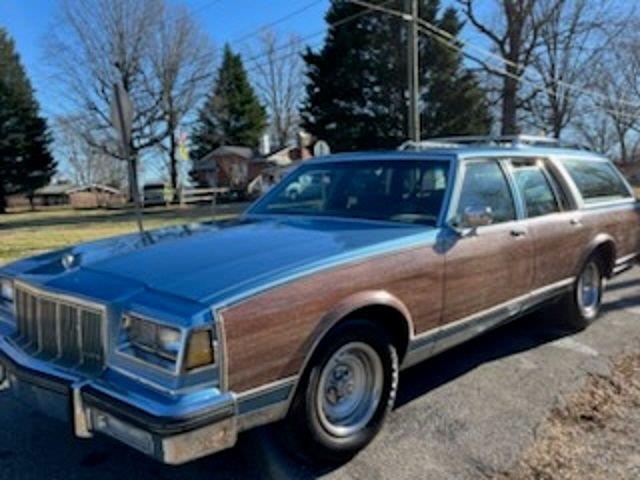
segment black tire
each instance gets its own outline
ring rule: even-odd
[[[289,413],[284,423],[284,435],[285,445],[289,451],[305,461],[314,464],[341,463],[348,460],[373,440],[381,428],[394,403],[398,384],[398,356],[385,331],[379,326],[372,322],[364,320],[351,320],[335,327],[320,343],[301,378]],[[325,371],[335,364],[334,355],[353,345],[366,345],[369,352],[375,352],[382,367],[380,388],[373,388],[369,391],[380,391],[376,406],[370,405],[370,418],[358,430],[348,434],[337,435],[332,430],[333,426],[327,426],[327,414],[319,411],[327,400],[323,400],[319,395],[322,379],[334,378]],[[349,399],[350,392],[345,398]]]
[[[604,269],[604,263],[601,257],[596,255],[591,255],[583,265],[574,283],[571,293],[565,296],[559,304],[564,324],[574,330],[583,330],[596,320],[599,315],[601,309],[601,305],[605,282]],[[596,278],[594,283],[595,293],[585,306],[584,293],[581,293],[583,283],[586,275],[590,275],[590,271],[595,273]]]

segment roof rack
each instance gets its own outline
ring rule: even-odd
[[[582,145],[572,144],[563,142],[559,139],[541,136],[529,135],[500,135],[496,136],[458,136],[433,138],[418,142],[412,141],[404,142],[397,150],[421,150],[445,148],[457,148],[467,146],[479,146],[512,147],[524,146],[545,147],[568,148],[587,149]]]

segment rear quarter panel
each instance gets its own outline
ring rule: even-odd
[[[637,202],[632,202],[616,205],[610,205],[596,206],[587,208],[582,211],[582,222],[589,230],[592,238],[601,233],[609,234],[614,239],[616,250],[616,257],[620,258],[637,253],[640,249],[640,210]]]

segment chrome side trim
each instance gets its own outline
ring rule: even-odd
[[[511,300],[446,325],[412,337],[410,341],[409,350],[400,368],[407,368],[468,340],[519,316],[531,308],[543,302],[554,298],[568,290],[574,284],[574,277],[570,277],[515,298]],[[277,380],[241,393],[237,397],[239,412],[239,427],[243,430],[282,419],[288,412],[306,364],[306,360],[299,374]],[[258,398],[266,404],[254,409],[246,409],[243,413],[241,405]],[[285,400],[279,400],[276,396],[288,390]],[[275,395],[273,403],[269,403],[269,395]],[[312,348],[308,355],[309,359],[313,353]],[[317,339],[315,346],[322,339]]]
[[[640,259],[640,254],[638,252],[628,255],[624,256],[617,259],[616,260],[612,273],[613,275],[617,275],[622,273],[632,268],[634,262]]]
[[[640,256],[640,252],[634,252],[634,253],[618,258],[615,263],[616,265],[617,266],[628,263],[632,262]]]
[[[438,238],[443,229],[436,227],[426,232],[422,232],[378,245],[364,248],[360,251],[339,255],[326,262],[320,262],[300,271],[294,272],[282,278],[258,286],[224,299],[214,304],[212,308],[215,315],[219,315],[221,310],[237,304],[252,297],[286,285],[294,281],[337,268],[357,264],[375,258],[393,255],[415,249],[433,247],[437,244]]]
[[[227,392],[229,387],[228,386],[229,377],[228,372],[228,356],[226,332],[224,318],[221,312],[214,309],[211,310],[217,339],[217,344],[218,348],[213,353],[217,355],[216,364],[218,368],[219,386],[220,391]]]
[[[514,319],[536,305],[553,298],[565,292],[574,282],[575,278],[571,277],[535,290],[531,292],[459,320],[418,335],[410,344],[408,351],[401,368],[407,368],[446,350],[482,334],[491,329],[495,328],[508,321]]]

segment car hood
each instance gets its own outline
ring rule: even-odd
[[[110,291],[112,296],[124,295],[127,290],[150,290],[200,303],[213,304],[252,292],[293,277],[364,256],[376,254],[421,240],[433,229],[427,227],[368,221],[305,217],[246,217],[235,221],[220,223],[206,223],[169,228],[98,241],[28,259],[11,265],[7,270],[26,281],[61,291],[81,289],[83,297],[102,298]]]

